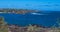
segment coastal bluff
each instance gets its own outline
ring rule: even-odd
[[[35,10],[23,9],[0,9],[0,13],[11,13],[22,14],[31,13],[40,12],[36,10]]]

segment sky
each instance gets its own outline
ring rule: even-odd
[[[0,0],[0,8],[11,8],[24,9],[33,9],[40,10],[44,10],[47,11],[45,10],[52,11],[60,11],[60,0]]]

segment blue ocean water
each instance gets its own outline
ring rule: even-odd
[[[46,26],[50,27],[51,26],[55,24],[57,25],[56,22],[58,17],[59,19],[60,15],[60,12],[54,12],[46,13],[42,12],[42,14],[48,14],[46,15],[37,15],[29,13],[25,14],[26,15],[21,14],[17,14],[11,13],[10,14],[6,13],[0,13],[0,16],[3,16],[4,17],[6,22],[9,24],[16,24],[21,26],[25,26],[31,24],[36,24]],[[41,13],[40,11],[39,13]]]

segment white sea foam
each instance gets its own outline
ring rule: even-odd
[[[35,13],[31,13],[31,14],[36,15],[47,15],[45,14]]]

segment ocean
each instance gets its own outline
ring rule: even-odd
[[[58,26],[56,22],[58,17],[59,19],[60,17],[60,12],[58,11],[59,12],[53,11],[55,12],[48,12],[50,13],[44,12],[40,13],[42,12],[34,13],[30,13],[24,14],[20,14],[8,13],[0,13],[0,16],[3,16],[5,20],[8,24],[15,24],[21,26],[26,26],[30,24],[36,24],[49,27],[54,25],[55,23],[57,27]]]

